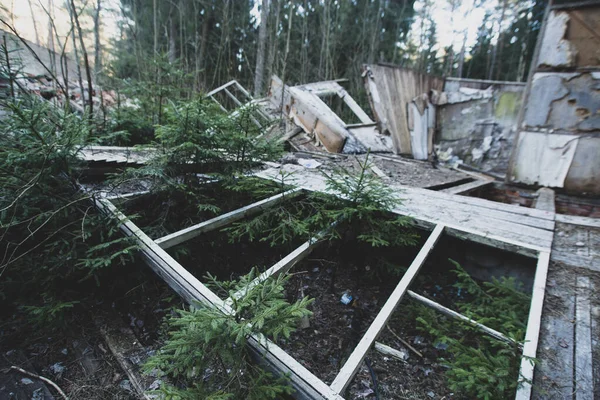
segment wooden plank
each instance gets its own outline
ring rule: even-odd
[[[540,252],[539,255],[534,280],[532,297],[524,345],[519,377],[519,385],[516,395],[516,400],[529,400],[531,396],[533,378],[534,376],[534,364],[532,359],[536,357],[541,321],[542,311],[544,300],[550,256],[550,252]]]
[[[372,124],[374,123],[362,108],[356,102],[348,93],[344,88],[338,91],[338,95],[355,114],[360,120],[364,124]]]
[[[517,342],[501,333],[459,313],[412,291],[408,290],[407,292],[411,297],[425,305],[434,309],[452,318],[466,323],[491,336],[501,341],[512,344]]]
[[[575,216],[560,214],[556,214],[556,221],[558,222],[595,228],[600,228],[600,218],[583,217],[579,216]]]
[[[95,204],[101,211],[113,216],[120,222],[121,230],[128,236],[135,238],[138,242],[142,256],[151,268],[174,290],[189,304],[194,304],[200,302],[218,309],[225,313],[232,313],[231,309],[214,293],[205,286],[169,255],[123,214],[109,201],[105,199],[96,199]],[[288,374],[292,385],[297,391],[296,396],[301,399],[320,399],[343,400],[333,390],[275,344],[260,335],[255,335],[247,339],[252,352],[261,356],[256,361],[264,361],[279,374]]]
[[[236,80],[233,80],[234,84],[238,90],[242,92],[249,100],[252,100],[253,98],[251,94]]]
[[[431,252],[444,231],[444,225],[438,224],[435,228],[398,284],[382,308],[373,322],[341,369],[331,385],[331,388],[337,393],[341,394],[350,383],[371,346],[387,323],[396,308],[428,256]]]
[[[389,180],[391,178],[383,172],[378,166],[373,163],[370,165],[370,169],[378,176],[383,179]]]
[[[122,322],[120,316],[115,312],[108,314],[108,318],[98,318],[94,321],[113,356],[126,374],[136,392],[138,399],[151,400],[155,397],[147,394],[156,378],[146,374],[142,374],[140,370],[140,364],[149,358],[148,351],[138,341],[130,327]]]
[[[537,197],[533,203],[534,208],[551,212],[555,214],[555,193],[552,189],[543,187],[536,191]]]
[[[270,277],[274,277],[289,270],[298,262],[308,256],[321,242],[318,238],[313,238],[307,241],[274,265],[257,277],[244,288],[234,294],[224,302],[228,305],[232,305],[234,299],[238,299],[245,295],[250,290]]]
[[[213,95],[226,88],[237,83],[237,81],[233,80],[232,80],[221,86],[214,89],[208,93],[207,92],[206,97],[212,97]]]
[[[227,96],[239,107],[243,106],[242,105],[242,102],[235,97],[230,91],[225,88],[226,89],[223,89]]]
[[[575,297],[576,277],[571,269],[558,267],[551,263],[549,271],[542,317],[537,358],[539,362],[535,370],[532,394],[532,399],[537,400],[557,399],[566,400],[572,400],[574,395],[574,377]],[[554,251],[550,254],[553,259]]]
[[[575,337],[575,400],[594,400],[594,383],[592,357],[591,307],[590,294],[592,293],[590,279],[584,276],[578,276],[577,281],[576,312]]]
[[[538,220],[546,220],[552,222],[554,221],[554,214],[543,210],[496,202],[484,199],[474,197],[460,196],[452,195],[438,191],[432,191],[427,189],[407,187],[398,185],[395,186],[406,191],[417,192],[433,198],[450,201],[472,207],[478,207],[496,211],[501,211],[508,214],[502,214],[503,216],[517,220],[521,218],[520,216],[532,217]]]
[[[229,111],[216,99],[212,96],[209,97],[222,109],[220,110],[224,111],[225,113],[229,113]]]
[[[451,194],[465,194],[480,188],[491,185],[494,182],[490,180],[475,180],[475,181],[464,184],[441,190],[443,192]]]
[[[470,240],[536,258],[539,251],[548,251],[551,247],[554,232],[517,224],[519,223],[490,218],[488,209],[481,210],[476,207],[459,207],[451,202],[440,202],[436,200],[435,196],[443,195],[447,198],[460,197],[422,189],[394,186],[390,185],[390,189],[402,200],[402,205],[396,208],[392,212],[414,218],[416,225],[430,229],[436,224],[440,223],[445,225],[449,234],[463,239]],[[294,173],[289,179],[289,183],[303,188],[310,191],[317,191],[328,193],[325,178],[313,172],[302,170]],[[278,180],[280,169],[269,169],[254,174],[265,179]],[[487,214],[477,214],[480,210]]]
[[[373,123],[359,123],[349,124],[345,124],[346,129],[357,128],[370,127],[374,127],[378,124],[375,122],[371,122]]]
[[[302,189],[296,188],[254,203],[192,226],[173,233],[160,238],[154,241],[163,249],[167,249],[174,246],[196,237],[204,233],[212,231],[227,225],[231,223],[256,214],[285,200],[290,197],[294,197],[302,193]]]
[[[101,192],[106,194],[105,198],[109,200],[114,200],[123,199],[140,196],[143,195],[148,194],[151,192],[148,190],[142,190],[144,191],[140,191],[132,192],[124,194],[120,194],[108,195],[108,192]]]
[[[406,358],[405,354],[398,350],[379,342],[375,342],[374,345],[374,349],[382,354],[390,356],[400,361],[405,362],[406,362]]]

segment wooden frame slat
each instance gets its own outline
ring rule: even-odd
[[[438,311],[454,319],[462,321],[477,328],[479,330],[499,340],[512,344],[517,342],[513,339],[508,337],[501,333],[459,313],[425,297],[410,290],[407,291],[409,296],[425,305]]]
[[[222,227],[239,220],[259,213],[266,209],[275,205],[286,199],[286,197],[294,197],[302,194],[302,189],[296,188],[254,203],[192,226],[154,240],[163,249],[167,249],[174,246],[196,237],[202,234]]]
[[[235,97],[229,90],[225,88],[223,90],[227,95],[238,107],[242,106],[242,102]]]
[[[212,97],[213,95],[226,88],[237,83],[237,81],[236,80],[232,80],[221,86],[214,89],[205,95],[207,96],[205,97]]]
[[[388,321],[407,290],[436,244],[444,232],[445,226],[441,224],[437,224],[429,237],[400,281],[378,314],[375,319],[335,378],[330,387],[338,394],[342,394],[351,381],[367,353]]]
[[[99,210],[116,218],[120,223],[121,230],[128,236],[136,239],[139,245],[141,253],[148,264],[158,275],[188,303],[192,304],[200,302],[218,309],[225,313],[233,312],[220,298],[197,279],[160,247],[139,228],[123,214],[108,199],[96,199],[95,204]],[[345,400],[278,346],[261,335],[253,335],[248,340],[248,344],[257,357],[257,362],[266,362],[267,366],[281,373],[288,374],[293,387],[297,390],[296,396],[301,399],[312,399]]]
[[[585,276],[578,276],[576,282],[577,292],[576,296],[575,350],[575,400],[588,400],[594,398],[594,388],[592,332],[591,307],[591,303],[590,296],[593,292],[591,283],[589,277]]]
[[[532,386],[534,371],[534,362],[528,358],[535,358],[537,350],[545,292],[546,282],[549,267],[550,255],[550,251],[544,251],[539,253],[537,265],[534,280],[532,297],[523,350],[523,358],[521,361],[519,380],[519,385],[516,395],[516,400],[529,400],[531,396]]]
[[[233,299],[239,299],[246,293],[253,288],[270,277],[273,276],[273,277],[286,272],[294,266],[298,262],[310,254],[321,242],[319,240],[320,234],[316,238],[311,238],[281,260],[257,277],[244,288],[241,290],[235,293],[224,302],[228,305],[232,305]]]

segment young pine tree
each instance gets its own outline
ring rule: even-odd
[[[180,310],[168,322],[170,330],[168,339],[156,355],[149,359],[144,367],[145,371],[165,375],[174,383],[161,389],[161,393],[167,399],[246,399],[251,400],[274,399],[292,392],[286,377],[277,377],[261,368],[252,362],[247,339],[253,335],[263,335],[276,341],[280,337],[289,338],[299,320],[312,314],[307,308],[312,301],[306,297],[291,304],[285,300],[284,289],[288,277],[281,275],[248,288],[248,284],[259,275],[259,271],[254,269],[237,281],[219,282],[209,275],[212,288],[219,294],[233,298],[230,312],[219,310],[212,306],[198,304],[189,310]],[[238,292],[243,293],[238,297],[233,295]]]

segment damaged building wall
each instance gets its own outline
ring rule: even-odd
[[[517,143],[513,153],[507,179],[512,182],[561,188],[573,194],[600,194],[600,103],[600,5],[580,7],[565,5],[556,6],[550,10],[546,19],[538,57],[534,64],[535,70],[530,80],[520,124]]]
[[[502,174],[506,173],[516,134],[516,129],[525,83],[513,82],[505,82],[448,78],[444,87],[445,104],[438,105],[436,133],[435,137],[436,149],[439,159],[443,161],[460,161],[486,171]]]
[[[36,56],[31,53],[16,36],[11,33],[0,29],[0,40],[6,39],[7,47],[10,53],[11,63],[23,74],[30,77],[37,77],[49,75],[47,71],[36,59],[36,57],[40,59],[43,64],[54,71],[59,71],[55,73],[58,79],[62,79],[61,72],[61,53],[51,53],[46,47],[40,46],[32,42],[25,40],[28,46],[35,52]],[[77,66],[75,62],[65,55],[65,62],[68,67],[68,73],[69,77],[77,77]],[[52,68],[53,62],[55,66]]]
[[[418,137],[416,141],[412,138],[408,115],[409,104],[417,97],[428,93],[432,90],[443,91],[444,82],[443,78],[424,74],[397,66],[385,64],[373,64],[363,66],[364,83],[371,107],[381,133],[392,137],[394,148],[394,152],[398,154],[413,155],[413,142],[419,147],[428,141]],[[420,155],[421,151],[417,151],[416,155]],[[427,131],[422,133],[427,136]]]
[[[335,81],[329,81],[317,82],[290,87],[284,84],[277,76],[272,76],[268,97],[271,104],[293,122],[294,127],[299,127],[306,133],[307,141],[316,150],[324,149],[332,153],[363,153],[369,150],[375,152],[392,152],[392,144],[389,136],[381,135],[377,130],[375,124],[346,91],[346,90]],[[328,96],[338,96],[349,108],[361,122],[357,124],[348,124],[339,117],[322,99]]]

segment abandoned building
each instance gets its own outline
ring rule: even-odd
[[[513,276],[531,297],[521,355],[515,399],[600,399],[600,103],[600,6],[594,1],[548,7],[527,83],[438,77],[380,62],[362,66],[362,76],[370,109],[363,109],[344,87],[344,80],[289,85],[272,75],[267,98],[256,99],[235,79],[205,94],[230,116],[251,107],[253,123],[263,131],[262,136],[284,144],[288,154],[277,162],[263,162],[252,174],[267,181],[279,182],[285,174],[286,190],[157,238],[129,217],[127,203],[149,194],[143,183],[128,191],[107,190],[103,197],[94,198],[96,208],[119,221],[122,233],[134,239],[146,264],[188,304],[205,303],[229,315],[240,291],[226,298],[217,294],[170,250],[185,243],[198,248],[203,237],[280,204],[286,197],[318,192],[338,196],[329,186],[323,173],[342,167],[355,174],[368,158],[368,170],[400,203],[391,210],[392,214],[410,217],[423,238],[408,265],[382,301],[373,306],[373,316],[362,330],[356,344],[335,371],[313,371],[311,358],[288,343],[280,345],[259,334],[247,339],[257,361],[278,374],[288,374],[297,399],[333,399],[370,398],[363,382],[371,379],[365,359],[405,363],[408,357],[422,358],[418,341],[402,342],[389,324],[408,298],[450,319],[459,320],[495,340],[519,346],[514,339],[443,304],[439,281],[416,285],[420,272],[460,248],[466,270],[479,280]],[[128,327],[111,326],[110,321],[103,331],[109,347],[142,399],[157,381],[140,373],[139,366],[147,352]],[[153,157],[152,147],[85,146],[79,154],[94,179],[123,168],[144,166]],[[303,262],[324,243],[316,235],[281,257],[272,253],[277,260],[248,284],[250,288],[272,277],[289,272],[310,276],[327,267]],[[110,92],[92,94],[98,105],[117,102]],[[379,366],[379,383],[398,371]],[[30,89],[44,95],[45,88],[31,82]],[[315,344],[328,339],[311,333]],[[83,109],[83,102],[72,101],[75,110]],[[316,321],[309,330],[322,329]],[[43,75],[45,71],[35,70],[30,74]],[[440,398],[432,389],[430,398]],[[363,293],[366,305],[372,300]]]

